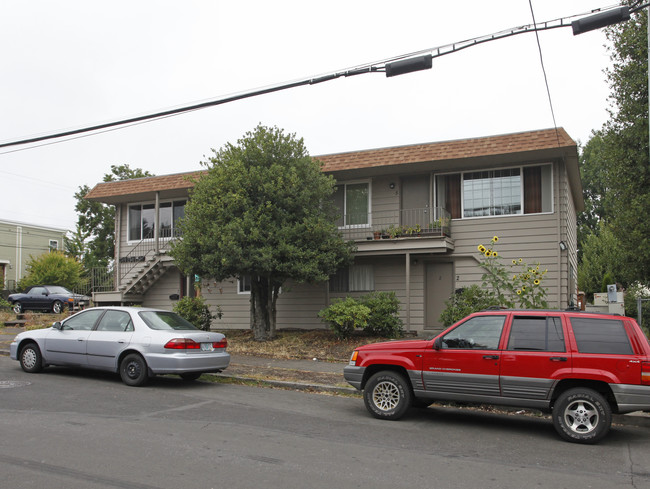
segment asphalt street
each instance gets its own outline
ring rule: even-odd
[[[123,385],[116,375],[51,368],[40,374],[26,374],[9,357],[0,357],[0,488],[189,488],[330,488],[349,487],[374,488],[429,487],[438,489],[466,487],[495,488],[545,487],[650,488],[650,427],[615,425],[607,438],[597,446],[581,446],[560,441],[548,419],[444,408],[414,410],[399,422],[380,421],[369,416],[360,399],[263,388],[204,382],[187,383],[174,376],[155,378],[147,388],[131,388]]]

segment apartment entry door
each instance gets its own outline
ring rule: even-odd
[[[402,177],[401,208],[400,224],[406,226],[412,226],[419,225],[425,227],[431,220],[430,211],[430,187],[428,175],[418,175],[416,176]]]
[[[440,315],[445,307],[445,303],[451,296],[454,290],[453,271],[453,263],[427,263],[426,268],[425,312],[425,329],[436,329],[441,330],[443,326],[439,319]]]

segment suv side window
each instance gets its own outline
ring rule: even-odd
[[[536,351],[565,352],[565,344],[563,331],[560,317],[528,316],[518,316],[513,319],[507,349],[521,351]]]
[[[624,326],[623,321],[612,319],[602,319],[573,317],[570,319],[579,352],[584,353],[612,354],[631,355],[633,352],[626,332]]]
[[[488,315],[486,316],[478,316],[471,318],[457,327],[442,338],[442,348],[447,349],[473,349],[494,350],[498,349],[501,334],[505,320],[505,316]]]

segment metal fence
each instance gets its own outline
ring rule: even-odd
[[[451,236],[451,219],[448,210],[437,207],[410,209],[382,212],[344,215],[337,222],[338,227],[342,231],[344,238],[354,240],[407,238],[439,236]]]

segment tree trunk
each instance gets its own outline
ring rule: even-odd
[[[274,284],[272,280],[266,277],[254,276],[251,279],[251,327],[256,341],[265,341],[275,338],[276,332],[276,305],[277,297],[280,287],[278,284]]]

